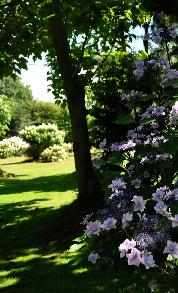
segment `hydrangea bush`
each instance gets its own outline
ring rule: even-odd
[[[40,161],[45,162],[51,162],[60,161],[66,159],[68,156],[65,150],[62,146],[56,145],[54,145],[46,149],[41,153],[40,157]]]
[[[112,261],[121,258],[125,259],[129,266],[142,266],[146,269],[150,269],[156,267],[162,269],[175,268],[178,264],[178,173],[177,169],[178,165],[177,161],[178,149],[178,102],[176,101],[178,85],[178,71],[171,68],[170,60],[155,57],[144,60],[137,60],[133,65],[133,74],[136,79],[136,89],[124,94],[120,97],[123,102],[126,103],[131,111],[132,128],[128,132],[126,141],[109,143],[104,139],[99,146],[103,151],[108,153],[115,158],[116,162],[122,169],[108,186],[110,193],[107,199],[105,208],[98,211],[95,218],[92,214],[85,217],[82,223],[86,226],[85,230],[85,235],[89,242],[94,240],[95,249],[88,257],[89,262],[95,263],[103,258]],[[165,34],[170,33],[170,37],[174,38],[175,32],[171,29],[170,31],[160,31],[162,41]],[[155,81],[151,88],[146,86],[151,80]],[[158,31],[154,31],[151,37],[158,36]],[[145,82],[143,86],[144,90],[140,91],[140,84]]]
[[[34,159],[35,160],[39,160],[39,158],[42,152],[47,148],[56,144],[62,146],[63,146],[64,142],[64,138],[65,134],[64,131],[58,130],[57,126],[53,124],[42,124],[38,126],[32,125],[34,126],[29,126],[20,131],[20,135],[26,142],[30,144],[30,146],[28,150],[28,155]]]
[[[14,136],[14,137],[7,138],[0,141],[0,158],[5,158],[13,156],[20,156],[26,153],[27,150],[29,146],[29,144],[24,141],[24,140],[19,137]]]

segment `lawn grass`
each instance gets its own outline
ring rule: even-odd
[[[75,238],[83,234],[80,223],[85,211],[80,211],[76,205],[77,190],[76,185],[73,159],[71,156],[68,160],[56,163],[41,163],[25,162],[23,158],[15,158],[0,160],[1,167],[4,171],[16,174],[16,178],[0,179],[0,292],[7,293],[34,293],[64,293],[69,293],[109,292],[113,293],[118,292],[147,292],[145,276],[138,275],[136,271],[129,267],[126,270],[122,268],[113,272],[111,268],[93,266],[92,264],[88,265],[87,256],[69,252],[69,249]],[[77,263],[73,261],[83,258],[82,262]]]

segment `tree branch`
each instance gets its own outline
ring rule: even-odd
[[[78,64],[77,68],[77,72],[75,73],[78,73],[81,65],[83,61],[84,54],[85,48],[88,38],[90,30],[91,25],[89,22],[89,25],[87,29],[87,31],[85,35],[85,38],[82,45],[81,53]]]

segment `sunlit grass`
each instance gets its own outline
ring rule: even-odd
[[[0,288],[1,292],[6,293],[93,293],[97,292],[114,293],[121,293],[126,292],[137,293],[146,292],[142,282],[143,278],[132,272],[132,267],[129,273],[122,268],[114,271],[109,265],[99,268],[88,262],[84,251],[71,252],[70,248],[73,243],[73,240],[83,235],[83,228],[80,224],[84,211],[80,210],[76,204],[77,192],[74,168],[74,162],[72,156],[65,161],[57,163],[42,163],[24,162],[24,158],[15,158],[0,160],[1,168],[6,172],[15,174],[16,178],[0,178],[0,185]],[[136,286],[136,281],[141,285]]]

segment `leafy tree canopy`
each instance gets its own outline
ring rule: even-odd
[[[13,103],[17,103],[18,102],[22,103],[22,101],[28,100],[28,101],[33,99],[32,91],[31,90],[29,86],[26,86],[22,84],[20,77],[16,77],[14,80],[12,77],[8,76],[7,77],[3,77],[0,81],[0,94],[6,95]]]

